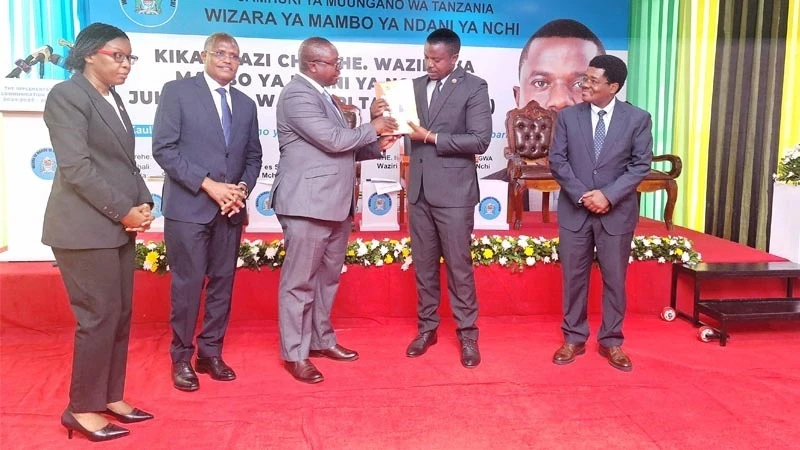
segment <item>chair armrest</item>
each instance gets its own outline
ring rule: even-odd
[[[652,158],[652,162],[657,162],[666,161],[670,163],[670,170],[666,174],[671,178],[675,179],[681,174],[682,170],[682,162],[680,157],[675,155],[669,154],[665,154],[663,155],[657,155]]]

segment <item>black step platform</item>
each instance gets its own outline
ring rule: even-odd
[[[704,325],[699,319],[700,313],[718,321],[720,326],[720,345],[725,347],[727,340],[727,325],[732,322],[788,320],[800,320],[800,298],[793,298],[793,284],[795,278],[800,278],[800,264],[786,261],[780,262],[746,263],[700,263],[693,267],[688,265],[673,265],[672,277],[671,306],[676,312],[678,316],[688,320],[696,326]],[[729,299],[701,299],[701,280],[720,278],[786,278],[786,298]],[[694,295],[692,315],[677,310],[677,281],[680,274],[691,276],[694,281]]]

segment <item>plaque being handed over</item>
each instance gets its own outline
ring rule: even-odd
[[[413,133],[413,129],[406,123],[410,121],[419,126],[419,120],[416,108],[416,103],[412,79],[400,80],[381,82],[375,83],[376,95],[378,99],[384,98],[391,110],[383,114],[395,118],[398,124],[398,129],[391,133],[384,133],[397,135]]]

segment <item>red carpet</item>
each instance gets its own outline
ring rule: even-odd
[[[129,425],[132,435],[105,445],[110,448],[283,449],[349,449],[692,448],[796,448],[800,435],[795,418],[800,415],[800,323],[734,326],[728,347],[698,342],[695,329],[684,321],[662,322],[656,314],[669,300],[670,265],[649,262],[629,266],[629,313],[625,323],[625,348],[634,361],[633,373],[618,372],[597,354],[593,335],[586,353],[569,366],[552,365],[551,356],[560,343],[560,267],[542,264],[518,274],[497,266],[477,268],[483,364],[473,371],[460,367],[452,318],[444,311],[439,343],[420,359],[405,358],[404,348],[415,333],[413,271],[403,272],[398,265],[370,269],[353,267],[345,274],[334,312],[340,343],[359,350],[362,358],[352,363],[317,361],[326,381],[314,387],[295,382],[281,367],[277,341],[276,294],[279,272],[238,272],[232,321],[226,341],[225,358],[238,372],[238,381],[219,383],[201,375],[201,389],[194,393],[181,393],[170,386],[168,347],[169,277],[137,273],[126,399],[157,416],[153,421]],[[69,442],[57,419],[67,403],[73,320],[57,270],[48,263],[0,263],[0,442],[4,449],[91,447],[81,435]],[[691,239],[706,261],[763,261],[780,259],[759,251],[683,229],[672,232]],[[704,287],[706,296],[782,295],[782,282],[729,281]],[[554,237],[558,228],[527,216],[523,231],[496,233]],[[599,276],[592,276],[592,333],[598,329]],[[662,223],[643,219],[636,234],[667,236]],[[400,237],[408,234],[378,232],[353,235],[365,238]],[[681,280],[679,291],[682,304],[692,295],[688,280]]]
[[[586,353],[569,366],[556,366],[549,361],[560,342],[559,316],[484,317],[480,320],[483,363],[475,370],[461,368],[451,319],[443,321],[439,343],[418,359],[405,358],[404,348],[415,332],[414,319],[337,319],[339,342],[361,351],[360,360],[346,364],[321,359],[317,364],[327,379],[318,385],[304,385],[293,380],[280,366],[275,321],[236,321],[231,326],[225,346],[226,360],[238,371],[238,381],[217,383],[201,375],[201,389],[191,394],[171,388],[168,353],[169,333],[166,324],[140,324],[133,327],[126,394],[130,401],[156,415],[156,420],[130,425],[133,434],[104,447],[163,449],[428,449],[618,448],[703,449],[796,448],[800,432],[795,420],[800,414],[800,324],[782,324],[765,331],[736,328],[728,348],[697,341],[693,327],[683,321],[666,323],[652,315],[628,315],[625,347],[636,366],[630,374],[615,370],[597,354],[593,339]],[[67,401],[72,328],[40,330],[4,329],[0,369],[2,405],[0,438],[3,449],[96,448],[80,436],[68,441],[57,420]],[[600,317],[592,316],[592,332],[596,332]]]

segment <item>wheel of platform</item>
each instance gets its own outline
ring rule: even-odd
[[[670,322],[674,321],[677,316],[676,312],[673,308],[669,307],[664,307],[660,315],[661,318],[665,321]]]
[[[698,338],[703,342],[709,342],[720,337],[716,330],[708,326],[704,326],[698,329]]]

